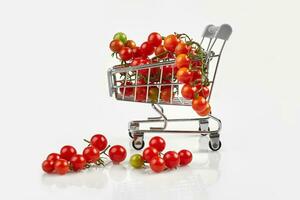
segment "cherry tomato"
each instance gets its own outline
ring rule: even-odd
[[[60,151],[60,157],[67,160],[68,161],[70,160],[72,156],[76,155],[77,151],[76,150],[73,146],[67,145],[66,145],[62,147]]]
[[[144,42],[140,47],[142,55],[146,57],[149,56],[154,53],[154,46],[152,45],[148,42]]]
[[[196,111],[198,115],[202,116],[206,116],[210,114],[211,112],[211,107],[208,102],[207,104],[206,102],[206,104],[203,110],[201,111]]]
[[[161,45],[162,41],[162,36],[158,33],[155,32],[151,33],[148,37],[148,41],[152,46],[157,47],[160,45]]]
[[[180,158],[178,154],[174,151],[169,151],[165,153],[163,157],[164,162],[165,160],[165,165],[170,169],[178,167],[180,162]]]
[[[176,59],[176,64],[177,68],[187,67],[188,68],[191,62],[191,61],[186,54],[181,54],[177,56]]]
[[[120,40],[116,39],[114,40],[112,40],[110,44],[110,48],[113,52],[118,53],[124,46],[124,45]]]
[[[157,156],[155,157],[152,159],[151,159],[150,163],[150,167],[154,172],[158,173],[162,171],[166,168],[165,164],[164,159],[161,158]]]
[[[173,70],[173,74],[175,78],[176,72],[177,74],[178,68],[176,67],[168,66],[164,66],[163,69],[163,74],[162,76],[163,80],[170,80],[172,77],[172,68]]]
[[[175,35],[171,34],[172,35],[168,35],[164,40],[164,44],[165,48],[169,51],[174,52],[176,47],[180,41]]]
[[[149,64],[149,60],[144,58],[136,58],[131,62],[130,66],[140,66],[142,65]],[[140,69],[142,70],[138,70],[138,75],[142,75],[144,77],[148,77],[148,69]]]
[[[115,34],[113,38],[113,39],[117,39],[120,40],[124,45],[126,43],[127,39],[127,38],[126,34],[122,33],[123,32],[119,32]]]
[[[158,136],[155,136],[151,138],[149,142],[149,146],[154,148],[160,152],[162,152],[165,148],[166,144],[164,139],[163,138]]]
[[[193,157],[191,152],[188,150],[184,150],[186,149],[179,151],[178,156],[179,154],[180,160],[180,165],[183,166],[187,165],[192,161],[192,157]]]
[[[54,172],[59,174],[62,175],[67,174],[65,173],[69,172],[70,168],[69,167],[68,161],[64,159],[59,159],[55,161],[54,166]]]
[[[45,160],[44,162],[43,160],[42,167],[43,171],[45,171],[47,173],[52,173],[54,170],[54,165],[55,161],[51,160]]]
[[[87,162],[86,161],[84,157],[82,156],[84,155],[82,155],[76,154],[78,155],[74,155],[71,159],[70,162],[71,166],[74,171],[79,171],[85,168]]]
[[[177,57],[179,54],[188,54],[189,50],[188,46],[183,42],[181,42],[176,46],[175,51],[176,52],[174,52]]]
[[[137,87],[136,90],[136,101],[141,102],[145,101],[146,99],[147,88],[145,87]],[[137,81],[137,85],[145,85],[146,83],[144,79],[140,79]]]
[[[124,47],[119,51],[119,55],[122,61],[127,61],[133,58],[133,54],[132,50],[128,47]]]
[[[209,95],[209,88],[205,86],[203,87],[202,88],[199,94],[205,98],[207,98]]]
[[[97,134],[93,136],[92,137],[90,140],[90,144],[95,147],[100,151],[103,151],[107,146],[107,142],[108,144],[107,140],[105,136],[101,134]]]
[[[125,44],[125,46],[131,48],[132,49],[136,47],[136,43],[132,40],[127,40]]]
[[[84,149],[82,154],[86,161],[86,162],[90,163],[94,163],[95,162],[99,159],[100,155],[100,153],[98,149],[96,147],[92,146],[89,146]]]
[[[151,86],[149,89],[148,93],[148,97],[150,100],[150,101],[154,103],[157,102],[158,98],[159,89],[155,86]]]
[[[180,68],[177,72],[176,75],[176,76],[178,80],[180,83],[184,83],[189,84],[192,80],[193,76],[191,72],[192,71],[187,70],[189,69],[185,67]]]
[[[198,81],[196,82],[201,83],[202,75],[200,70],[196,70],[198,71],[192,71],[193,77],[193,81]]]
[[[58,154],[56,153],[52,153],[47,156],[47,160],[52,161],[56,161],[56,160],[61,158],[62,157]]]
[[[150,163],[150,162],[152,159],[153,158],[158,156],[159,154],[159,152],[156,148],[152,147],[148,147],[144,149],[143,154],[143,158],[146,162]]]
[[[192,86],[188,84],[186,84],[182,87],[181,92],[182,96],[186,99],[190,100],[194,98],[195,92]]]
[[[165,86],[164,88],[162,87],[160,95],[160,99],[161,98],[163,102],[170,102],[171,100],[171,96],[174,97],[174,95],[172,95],[171,91],[171,87],[169,86]]]
[[[162,59],[167,57],[168,53],[168,52],[164,46],[162,45],[158,46],[155,50],[155,54],[157,57]]]
[[[139,154],[135,154],[131,156],[130,161],[131,166],[135,168],[140,168],[144,166],[144,162],[143,157]]]
[[[120,162],[124,161],[127,155],[126,149],[123,146],[119,145],[116,145],[112,146],[109,150],[109,156],[113,163],[116,164],[120,163]]]
[[[141,52],[140,47],[134,47],[133,49],[132,47],[133,56],[134,58],[141,57],[142,56]]]
[[[123,88],[120,88],[120,92],[123,95],[125,89],[125,94],[124,94],[125,96],[131,96],[134,93],[134,88],[133,87],[126,87],[126,86],[129,86],[132,85],[132,82],[128,81],[126,82],[126,86],[125,86],[125,83],[122,83],[121,86],[124,86]],[[126,89],[124,87],[126,87]]]
[[[198,98],[193,99],[192,103],[192,107],[196,112],[200,112],[204,110],[206,107],[206,103],[207,103],[204,97],[200,96],[198,96]]]

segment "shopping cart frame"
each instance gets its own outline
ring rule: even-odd
[[[222,126],[221,120],[211,114],[205,117],[191,118],[179,118],[171,119],[167,118],[161,105],[170,105],[191,106],[191,100],[186,100],[182,97],[171,97],[170,102],[167,103],[163,102],[158,98],[158,102],[154,103],[148,99],[148,95],[149,87],[154,86],[159,87],[159,96],[160,98],[161,87],[166,86],[172,86],[172,92],[174,88],[179,86],[181,84],[172,82],[167,84],[162,83],[162,78],[161,76],[159,84],[150,84],[149,79],[151,69],[160,67],[162,71],[164,66],[174,66],[175,62],[174,61],[167,61],[135,67],[124,67],[121,65],[110,68],[107,73],[108,79],[109,92],[110,96],[114,95],[117,100],[136,102],[136,94],[132,97],[125,97],[125,92],[127,88],[147,87],[146,101],[140,103],[151,103],[152,108],[160,115],[157,117],[150,117],[145,120],[138,120],[130,121],[128,129],[129,135],[132,139],[132,145],[135,150],[140,150],[145,146],[144,137],[144,133],[150,133],[193,134],[198,134],[204,136],[208,135],[210,139],[209,142],[209,148],[214,151],[221,149],[220,133]],[[224,47],[232,32],[231,26],[227,24],[224,24],[220,26],[208,25],[204,30],[200,44],[202,46],[206,39],[207,45],[205,51],[207,56],[205,65],[208,66],[208,70],[213,67],[209,65],[213,59],[217,59],[215,63],[212,79],[210,81],[210,94],[209,92],[208,102],[210,101],[220,60]],[[136,71],[143,70],[148,69],[149,71],[147,84],[137,86],[137,83],[132,85],[128,85],[118,86],[117,84],[116,75],[123,73],[127,77],[131,71]],[[167,129],[167,125],[170,123],[183,122],[188,122],[195,121],[199,122],[199,130],[181,130]],[[151,127],[148,129],[140,129],[140,125],[148,123],[160,123],[163,125],[159,127]],[[211,131],[211,126],[209,126],[211,120],[217,123],[217,128]],[[221,44],[218,50],[213,49],[217,41],[221,41]],[[174,76],[174,68],[172,71],[172,81]],[[123,88],[123,94],[120,93],[120,88]]]

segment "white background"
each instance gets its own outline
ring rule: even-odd
[[[299,129],[297,123],[300,117],[299,70],[298,54],[300,33],[299,22],[299,3],[295,0],[259,0],[243,1],[235,0],[219,1],[215,0],[203,1],[120,0],[100,1],[51,0],[4,1],[0,0],[0,143],[1,154],[0,169],[1,199],[81,199],[86,198],[105,199],[215,199],[299,199]],[[215,24],[230,23],[233,28],[233,34],[225,48],[218,75],[212,103],[214,114],[223,120],[224,128],[222,132],[222,149],[216,154],[207,150],[207,139],[193,136],[167,136],[168,149],[189,148],[194,154],[194,160],[191,166],[160,174],[153,174],[149,171],[132,170],[127,161],[118,166],[110,165],[103,169],[94,169],[81,173],[62,176],[47,176],[41,170],[40,164],[49,152],[56,152],[65,144],[72,144],[81,150],[84,146],[82,139],[87,138],[97,132],[105,133],[111,144],[119,143],[128,147],[127,124],[129,120],[144,118],[153,114],[149,105],[120,102],[108,96],[106,70],[117,62],[110,57],[108,45],[115,32],[122,31],[139,44],[144,41],[150,32],[157,31],[165,35],[174,32],[186,32],[198,41],[205,26],[211,23]],[[190,108],[181,109],[176,107],[169,107],[166,115],[173,117],[188,117],[195,116]]]

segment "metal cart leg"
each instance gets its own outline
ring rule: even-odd
[[[199,122],[199,131],[210,131],[208,119],[200,119]],[[208,134],[204,133],[201,133],[202,136],[206,136]]]

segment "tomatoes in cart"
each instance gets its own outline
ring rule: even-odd
[[[164,45],[167,50],[173,52],[174,52],[176,47],[180,41],[176,36],[177,35],[172,34],[170,36],[169,34],[166,38],[165,36],[164,43]]]
[[[158,156],[159,154],[159,152],[156,148],[152,147],[148,147],[144,149],[143,154],[143,159],[147,162],[149,163],[152,159],[153,158]]]
[[[202,76],[201,71],[197,70],[198,71],[192,71],[193,79],[193,81],[197,81],[197,83],[201,83]]]
[[[184,83],[188,84],[192,81],[193,77],[193,75],[189,69],[185,67],[183,67],[179,69],[176,74],[177,79],[180,83]]]
[[[187,84],[186,84],[182,87],[181,92],[182,96],[186,99],[191,100],[194,98],[195,93],[194,89],[191,85]]]
[[[60,157],[67,160],[68,161],[70,160],[72,156],[76,155],[77,151],[76,150],[73,146],[67,145],[66,145],[62,147],[60,151]]]
[[[209,88],[205,86],[203,87],[202,87],[200,92],[199,95],[204,96],[202,97],[207,98],[209,95]]]
[[[97,134],[93,136],[92,137],[90,141],[90,144],[95,147],[100,151],[102,151],[106,148],[108,143],[106,137],[104,135],[100,134]]]
[[[177,68],[181,68],[184,67],[188,68],[191,62],[191,61],[186,54],[181,54],[177,56],[176,59],[176,64]]]
[[[203,110],[200,111],[196,111],[198,115],[202,116],[206,116],[210,114],[211,112],[211,105],[210,107],[209,103],[206,102],[206,103]]]
[[[120,40],[116,39],[114,40],[112,40],[110,44],[110,48],[113,52],[118,53],[119,53],[119,52],[124,46],[124,45]]]
[[[193,99],[192,103],[192,107],[196,112],[200,112],[204,110],[206,108],[207,104],[207,103],[204,97],[200,96],[198,96],[198,98]]]
[[[113,38],[113,39],[117,39],[120,40],[124,45],[126,43],[127,39],[127,38],[126,34],[122,32],[119,32],[115,34]]]
[[[174,96],[171,91],[171,87],[165,86],[167,87],[162,88],[164,87],[162,87],[160,95],[161,100],[164,102],[169,103]]]
[[[160,152],[162,152],[165,148],[166,144],[164,139],[163,138],[158,136],[155,136],[151,138],[149,142],[149,146],[154,148]]]
[[[142,55],[140,48],[141,47],[133,47],[135,48],[131,48],[133,53],[133,57],[136,58],[143,56]]]
[[[84,157],[82,156],[84,155],[82,155],[76,154],[78,155],[74,155],[71,159],[70,161],[72,170],[76,171],[80,171],[80,170],[84,169],[87,163]]]
[[[174,52],[176,56],[180,55],[181,54],[188,54],[188,53],[190,49],[184,42],[181,42],[176,46],[175,51],[176,52]]]
[[[157,47],[160,45],[161,45],[162,41],[162,36],[158,33],[155,32],[151,33],[148,37],[148,41],[152,46]]]
[[[167,57],[168,53],[168,52],[164,46],[162,45],[158,46],[155,50],[155,54],[158,58],[162,59]]]
[[[150,163],[150,167],[154,172],[158,173],[163,171],[166,167],[166,166],[164,161],[165,160],[160,157],[156,156],[152,159],[151,159]]]
[[[70,168],[68,163],[67,160],[63,159],[59,159],[55,161],[54,166],[54,172],[58,174],[63,175],[67,173],[68,171],[69,173]]]
[[[114,164],[118,164],[123,161],[124,161],[127,155],[126,149],[123,146],[119,145],[116,145],[112,146],[109,150],[109,156],[112,161]]]
[[[127,61],[133,58],[133,53],[131,48],[127,47],[124,47],[119,51],[119,55],[122,61]]]
[[[148,42],[144,42],[140,47],[141,51],[141,54],[146,57],[149,56],[154,53],[154,49],[155,50],[153,45]]]
[[[131,48],[132,49],[136,47],[136,43],[132,40],[127,40],[125,44],[125,46]]]
[[[148,97],[152,103],[156,103],[158,100],[158,95],[159,91],[158,87],[154,86],[151,86],[149,89],[148,93]]]
[[[121,95],[127,96],[127,97],[132,95],[134,91],[134,88],[132,87],[125,87],[128,86],[132,86],[132,82],[128,81],[126,83],[126,86],[125,83],[123,83],[121,84],[120,91]],[[125,90],[125,95],[124,93]]]
[[[83,154],[82,154],[86,161],[86,162],[91,163],[93,163],[97,161],[100,157],[100,153],[98,149],[96,147],[92,146],[90,146],[86,147],[83,151]]]
[[[178,156],[179,154],[180,160],[180,166],[184,166],[189,164],[190,163],[191,163],[193,157],[191,152],[188,150],[184,150],[186,149],[179,151]]]
[[[163,157],[163,159],[165,163],[165,165],[168,166],[166,167],[170,169],[178,167],[180,163],[180,158],[178,154],[174,151],[169,151],[165,153]]]

